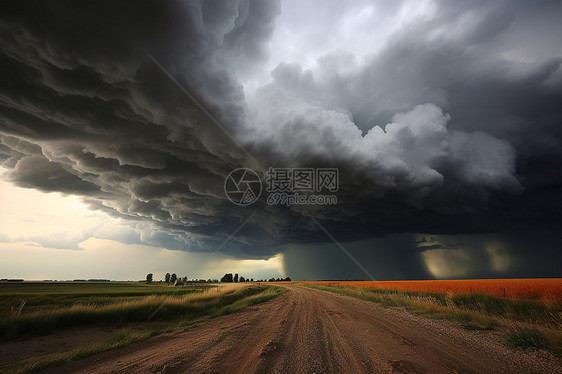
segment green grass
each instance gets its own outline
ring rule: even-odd
[[[171,299],[177,301],[188,295],[202,294],[212,288],[208,285],[199,285],[195,287],[174,287],[158,284],[147,285],[142,283],[123,282],[99,283],[71,282],[24,282],[20,283],[0,283],[0,340],[9,340],[29,336],[47,334],[66,328],[87,325],[112,325],[121,323],[145,321],[156,308],[165,300]],[[157,320],[168,318],[172,315],[181,313],[185,308],[173,308],[178,303],[169,302],[154,318]]]
[[[8,367],[9,372],[18,373],[30,373],[50,367],[57,366],[69,361],[86,357],[90,355],[117,348],[160,334],[180,328],[187,329],[198,323],[222,315],[233,313],[248,306],[269,300],[285,292],[282,288],[274,286],[248,286],[235,288],[223,287],[213,289],[204,294],[190,295],[165,299],[167,301],[157,315],[156,320],[161,321],[147,324],[139,324],[133,327],[127,327],[119,330],[108,340],[78,347],[68,350],[26,360],[15,363]],[[131,317],[131,308],[142,315],[147,317],[163,300],[164,296],[149,296],[135,302],[124,302],[116,312],[115,305],[96,307],[91,307],[89,314],[82,310],[78,314],[95,319],[104,316],[126,315]],[[56,316],[46,320],[55,320],[61,316],[51,309],[50,314]],[[75,309],[70,308],[65,313],[77,313]],[[84,319],[86,326],[94,322]],[[120,317],[120,321],[130,317]]]
[[[561,305],[547,305],[538,301],[518,300],[514,300],[497,297],[481,293],[475,293],[473,294],[459,294],[452,296],[451,301],[458,307],[464,309],[473,309],[513,319],[536,322],[549,322],[552,318],[552,313],[562,312]]]
[[[560,329],[545,328],[541,326],[534,325],[514,324],[507,323],[504,329],[503,340],[506,345],[515,348],[547,349],[557,356],[562,358],[562,330]]]
[[[128,300],[132,300],[140,296],[155,295],[179,295],[203,292],[210,285],[199,285],[195,287],[172,287],[161,284],[155,284],[147,285],[142,283],[122,282],[93,283],[83,282],[26,282],[16,283],[0,282],[0,316],[12,313],[23,313],[69,306],[77,304],[98,305],[122,302]]]
[[[357,287],[337,286],[325,286],[302,284],[303,286],[353,297],[364,300],[377,303],[386,307],[402,307],[414,314],[422,314],[435,318],[451,320],[459,323],[467,329],[494,329],[502,332],[504,342],[510,347],[535,348],[544,348],[558,356],[562,356],[562,306],[558,304],[546,304],[538,302],[506,299],[483,294],[458,294],[449,296],[445,294],[392,290],[370,289]]]
[[[514,328],[507,331],[504,336],[504,340],[507,345],[514,347],[529,347],[540,348],[544,346],[542,334],[538,330],[530,328],[524,327],[519,328]]]
[[[262,289],[255,287],[213,289],[208,289],[203,293],[197,293],[193,290],[187,289],[188,292],[179,292],[173,295],[165,294],[155,294],[123,299],[109,303],[95,303],[89,304],[77,303],[70,305],[53,306],[49,304],[45,307],[29,312],[23,312],[15,311],[0,318],[0,339],[7,340],[36,335],[44,335],[72,327],[89,326],[108,326],[133,323],[141,323],[149,321],[168,321],[173,319],[182,318],[192,319],[202,315],[210,314],[209,310],[218,310],[224,306],[232,304],[242,298],[250,297],[255,293],[259,293]],[[217,292],[221,294],[217,298]]]

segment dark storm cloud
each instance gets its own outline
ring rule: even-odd
[[[245,111],[241,87],[230,68],[222,62],[221,45],[226,34],[233,33],[228,50],[236,50],[239,57],[262,50],[259,33],[246,38],[244,29],[263,31],[271,27],[271,17],[260,27],[260,16],[279,13],[276,2],[216,2],[124,3],[119,6],[110,3],[38,2],[7,2],[2,5],[1,107],[3,165],[12,169],[9,175],[12,181],[23,187],[87,196],[92,207],[135,221],[140,220],[147,223],[138,225],[142,242],[174,248],[205,249],[214,247],[240,224],[245,213],[227,201],[223,191],[224,178],[231,170],[242,165],[246,156],[147,58],[146,51],[152,54],[187,85],[197,87],[196,93],[231,130],[241,123]],[[245,12],[244,19],[239,19],[239,8]]]
[[[550,230],[531,231],[505,234],[437,235],[425,235],[406,233],[389,235],[384,238],[376,238],[346,243],[346,249],[378,280],[398,280],[438,278],[444,279],[465,278],[500,278],[511,277],[522,278],[545,277],[560,277],[558,262],[554,259],[559,258],[560,237]],[[285,270],[295,280],[323,280],[328,279],[373,280],[362,271],[333,243],[294,247],[290,246],[284,251],[284,262]]]
[[[41,155],[34,155],[21,158],[17,163],[12,174],[13,181],[20,186],[31,188],[37,187],[42,190],[48,192],[56,191],[86,195],[99,191],[99,187],[94,184],[86,182],[70,172],[67,172],[60,164],[50,161]]]
[[[346,243],[346,248],[378,280],[430,279],[433,275],[427,270],[421,258],[411,255],[417,250],[413,240],[413,235],[407,233],[390,235],[380,239],[371,239]],[[284,252],[285,262],[285,271],[295,280],[314,280],[337,279],[360,280],[373,280],[364,273],[333,243],[306,246],[297,248],[291,246]]]
[[[353,194],[349,209],[339,203],[340,212],[351,211],[354,218],[361,217],[353,227],[365,223],[368,231],[407,230],[409,226],[417,231],[446,232],[495,231],[519,224],[503,213],[521,210],[523,201],[530,199],[544,208],[546,222],[560,222],[560,199],[540,198],[543,191],[534,184],[547,182],[560,196],[559,155],[561,110],[556,104],[562,101],[560,58],[562,52],[557,34],[562,28],[550,14],[561,14],[560,2],[540,2],[537,10],[529,3],[512,4],[483,2],[471,3],[445,2],[436,4],[433,14],[426,19],[406,25],[395,33],[381,50],[359,62],[346,52],[336,52],[320,57],[312,70],[304,70],[300,65],[283,63],[272,71],[273,82],[261,89],[254,105],[261,131],[254,132],[256,143],[273,152],[271,163],[301,164],[303,160],[323,161],[344,170],[343,189]],[[541,49],[515,38],[530,22],[549,32],[543,33]],[[371,199],[372,195],[386,195],[386,201]],[[518,216],[524,220],[525,212],[519,211]],[[336,212],[329,217],[342,217]]]
[[[257,65],[269,56],[269,49],[267,43],[264,43],[272,34],[275,28],[275,20],[280,12],[280,4],[276,2],[254,0],[240,3],[238,15],[235,20],[235,25],[233,29],[224,36],[224,48],[229,52],[230,58],[234,58],[236,61],[233,65],[238,72],[244,76],[250,74],[252,70],[259,68]]]
[[[326,241],[310,217],[318,218],[338,240],[365,243],[371,238],[396,233],[454,234],[498,232],[562,224],[560,123],[562,116],[561,27],[554,14],[562,14],[560,2],[434,2],[427,17],[416,18],[395,29],[378,52],[359,58],[335,44],[332,52],[318,57],[311,71],[288,60],[271,70],[272,81],[260,88],[255,98],[246,98],[241,82],[262,68],[282,5],[275,1],[67,2],[3,2],[0,18],[0,158],[12,181],[20,186],[84,196],[89,206],[132,221],[138,235],[127,240],[176,249],[201,250],[215,249],[253,212],[251,220],[229,244],[230,253],[243,257],[268,257],[286,243],[303,244],[316,254],[313,244]],[[271,166],[339,167],[340,187],[337,206],[271,207],[262,200],[245,209],[229,203],[223,191],[224,177],[232,170],[244,166],[264,170]],[[356,244],[358,257],[379,258],[401,277],[427,277],[424,255],[444,248],[442,244],[425,244],[421,249],[411,242],[381,239],[377,244]],[[237,138],[252,157],[239,147],[150,60],[149,52]],[[391,17],[406,10],[406,2],[374,6],[380,17]],[[341,6],[329,3],[320,18],[342,12]],[[286,251],[286,264],[296,264],[295,248]]]

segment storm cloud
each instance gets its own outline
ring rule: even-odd
[[[561,239],[549,234],[548,244],[540,249],[530,244],[537,232],[549,232],[562,223],[561,129],[562,113],[562,52],[559,2],[358,2],[351,5],[328,1],[315,4],[326,11],[313,16],[314,3],[242,0],[238,1],[204,1],[76,2],[6,1],[0,8],[0,160],[10,181],[22,187],[80,196],[91,209],[105,212],[129,222],[135,233],[126,241],[191,251],[213,251],[244,223],[244,227],[230,240],[225,251],[238,258],[267,258],[284,251],[287,268],[298,269],[298,261],[314,257],[330,241],[310,218],[318,219],[339,241],[348,242],[355,254],[385,278],[455,277],[442,265],[465,250],[466,275],[529,274],[518,263],[537,252],[561,258],[556,248]],[[340,178],[337,205],[271,206],[263,198],[247,208],[232,204],[224,193],[224,180],[233,169],[249,167],[263,176],[269,167],[338,167]],[[500,251],[483,249],[465,235],[496,235],[511,244]],[[364,278],[351,271],[333,272],[326,267],[314,277]],[[506,238],[515,232],[526,237],[527,251]],[[419,235],[428,235],[433,244],[420,251]],[[491,262],[478,268],[478,253],[486,253]],[[512,258],[508,271],[502,268],[500,256]],[[466,238],[453,246],[451,235]]]

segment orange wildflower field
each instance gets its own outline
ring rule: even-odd
[[[306,283],[315,285],[334,286],[347,286],[393,290],[400,290],[442,293],[450,292],[462,294],[467,294],[479,292],[495,296],[516,299],[551,301],[562,302],[562,278],[535,278],[531,279],[477,279],[455,280],[429,280],[407,281],[315,281],[292,282],[295,283]]]

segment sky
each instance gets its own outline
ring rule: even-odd
[[[432,279],[456,278],[561,277],[562,219],[562,46],[561,1],[337,1],[327,0],[199,1],[47,2],[26,0],[1,2],[0,21],[0,278],[51,279],[104,278],[119,280],[142,279],[151,271],[158,280],[168,271],[192,278],[219,278],[228,271],[256,278],[287,277],[294,279]],[[271,204],[264,183],[272,167],[338,170],[337,204]],[[262,182],[262,194],[250,204],[234,204],[228,192],[226,178],[236,169],[252,169]]]

